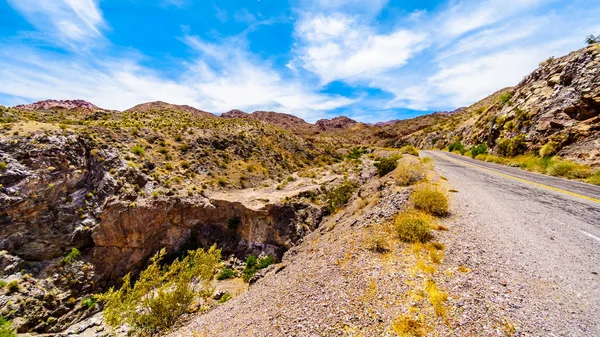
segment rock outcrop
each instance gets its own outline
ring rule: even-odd
[[[93,111],[100,110],[104,110],[91,103],[83,100],[56,100],[48,99],[50,100],[39,101],[34,103],[28,104],[18,105],[14,107],[18,109],[29,110],[39,110],[62,109],[85,109]]]
[[[334,130],[343,129],[356,125],[358,122],[349,118],[345,116],[338,116],[340,117],[335,117],[329,120],[325,119],[318,120],[315,124],[320,130],[325,131],[330,131]]]

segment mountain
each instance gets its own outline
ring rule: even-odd
[[[345,129],[354,125],[358,124],[358,122],[349,118],[345,116],[338,116],[340,117],[335,117],[330,120],[328,119],[324,119],[318,120],[315,124],[320,130],[325,131],[329,131],[341,129]]]
[[[151,110],[162,110],[181,111],[203,117],[216,117],[213,114],[187,105],[180,105],[172,104],[161,101],[155,101],[153,102],[149,102],[137,105],[129,109],[125,110],[131,112],[143,112]]]
[[[246,118],[254,120],[266,122],[296,132],[308,132],[311,128],[311,124],[298,117],[288,114],[269,111],[256,111],[250,114],[247,113],[240,110],[231,110],[231,111],[221,114],[221,117],[226,118]]]
[[[100,110],[105,110],[100,108],[89,102],[82,100],[56,100],[48,99],[50,100],[39,101],[34,103],[28,104],[18,105],[13,108],[24,110],[29,110],[33,111],[38,110],[63,109],[85,109],[93,111]]]
[[[426,128],[396,140],[396,144],[409,142],[423,148],[443,148],[456,139],[460,139],[467,145],[486,143],[494,153],[502,155],[513,155],[528,152],[536,154],[543,145],[550,143],[554,145],[557,154],[571,160],[600,167],[600,45],[596,44],[557,58],[550,58],[514,87],[504,89],[459,112],[454,113]]]

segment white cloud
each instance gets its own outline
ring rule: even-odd
[[[8,0],[9,4],[18,11],[39,30],[46,35],[48,39],[59,39],[62,43],[72,47],[83,44],[86,45],[92,44],[95,40],[102,38],[101,28],[105,27],[105,22],[96,0],[56,0],[48,1],[26,0]]]
[[[400,29],[387,34],[378,34],[369,26],[359,23],[356,17],[339,14],[317,15],[308,14],[296,25],[295,32],[297,39],[294,51],[298,57],[292,64],[296,66],[300,66],[318,75],[323,84],[338,80],[345,80],[349,81],[367,78],[389,70],[403,66],[413,55],[426,46],[426,34]]]
[[[220,45],[208,44],[196,38],[190,37],[185,40],[198,51],[199,55],[178,78],[164,78],[151,69],[139,65],[134,59],[102,57],[94,58],[88,55],[84,58],[74,56],[67,58],[48,52],[42,53],[33,49],[2,46],[3,52],[0,56],[0,62],[12,66],[0,68],[0,92],[10,96],[26,98],[32,101],[51,98],[58,99],[69,99],[78,98],[88,100],[101,107],[122,110],[147,101],[161,100],[177,104],[186,104],[217,113],[236,108],[246,110],[273,110],[292,113],[312,121],[324,116],[326,111],[353,103],[351,99],[318,93],[293,80],[284,79],[267,65],[253,63],[252,56],[237,43],[227,43]]]

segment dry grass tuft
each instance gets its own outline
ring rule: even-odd
[[[419,242],[427,242],[431,237],[430,229],[431,217],[421,212],[411,211],[399,214],[396,218],[394,224],[394,231],[399,239],[404,242],[412,243]]]
[[[434,309],[435,315],[442,317],[447,317],[447,310],[445,304],[448,298],[448,294],[446,292],[440,291],[434,281],[428,280],[426,284],[426,288],[425,289],[428,296],[430,302]]]
[[[415,207],[416,208],[423,211],[433,215],[439,216],[443,216],[447,214],[449,207],[447,195],[439,190],[429,186],[426,187],[423,187],[416,190],[411,194],[411,199]]]
[[[421,181],[425,178],[425,168],[421,164],[417,164],[406,161],[400,161],[393,175],[397,183],[401,186],[409,186]]]

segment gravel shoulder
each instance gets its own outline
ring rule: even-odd
[[[423,152],[434,159],[437,172],[446,178],[454,190],[453,197],[455,216],[452,225],[453,244],[449,245],[447,257],[473,269],[471,276],[473,288],[483,290],[478,295],[485,301],[493,303],[505,302],[501,306],[516,327],[519,334],[535,336],[600,336],[600,238],[600,204],[497,175],[447,158],[447,154],[436,152]],[[504,173],[512,173],[510,168],[500,167]],[[552,183],[553,178],[543,182]]]

